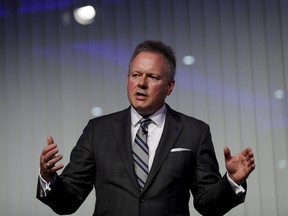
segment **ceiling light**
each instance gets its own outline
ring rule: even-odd
[[[195,63],[195,58],[193,56],[187,55],[188,56],[184,56],[183,59],[183,63],[186,65],[191,65]]]
[[[275,98],[280,100],[281,98],[282,100],[285,96],[285,94],[284,90],[276,90],[274,93]]]
[[[92,116],[97,117],[102,115],[103,113],[103,109],[100,107],[96,107],[98,106],[94,107],[91,109],[91,112]]]
[[[93,6],[87,5],[89,6],[80,7],[74,10],[74,17],[75,19],[79,24],[86,25],[93,23],[95,15],[96,15],[96,12]]]

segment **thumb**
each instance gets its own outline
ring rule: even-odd
[[[54,140],[52,136],[48,136],[47,139],[47,145],[53,144],[54,142]]]
[[[225,162],[227,162],[232,158],[230,150],[227,146],[225,146],[223,151],[224,151]]]

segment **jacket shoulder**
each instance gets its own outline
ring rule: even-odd
[[[194,125],[199,127],[203,127],[205,128],[210,126],[205,122],[199,119],[177,111],[172,109],[171,107],[167,106],[167,114],[171,115],[175,120],[180,122],[185,125]]]
[[[112,113],[90,119],[91,124],[92,123],[97,122],[97,123],[102,122],[113,121],[117,120],[116,121],[124,118],[128,118],[130,113],[130,108],[126,108],[126,109]]]

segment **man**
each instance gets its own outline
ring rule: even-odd
[[[211,138],[209,126],[203,122],[175,111],[165,104],[165,98],[173,92],[176,63],[174,52],[170,47],[158,41],[145,41],[137,46],[130,61],[129,68],[127,90],[130,107],[122,111],[90,120],[71,153],[70,162],[59,177],[55,172],[65,167],[58,163],[62,158],[52,137],[48,137],[47,141],[48,145],[44,148],[40,157],[40,173],[37,194],[37,198],[49,206],[58,214],[69,214],[75,212],[88,195],[94,186],[96,191],[96,199],[94,215],[121,216],[158,216],[163,215],[176,216],[189,216],[189,205],[190,191],[193,195],[195,208],[203,215],[222,215],[237,205],[243,202],[246,194],[246,179],[255,168],[253,152],[250,147],[235,156],[231,156],[229,148],[224,148],[225,161],[227,173],[221,178]]]

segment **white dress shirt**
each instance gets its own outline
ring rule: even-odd
[[[148,131],[147,142],[149,149],[149,170],[151,169],[153,162],[156,150],[158,146],[163,130],[165,124],[165,120],[167,109],[165,105],[162,108],[155,113],[149,117],[153,122],[148,125]],[[143,117],[137,113],[135,109],[131,106],[131,137],[132,143],[134,140],[137,132],[140,126],[140,121]]]

